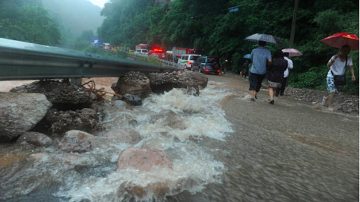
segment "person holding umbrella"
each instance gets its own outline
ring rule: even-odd
[[[342,33],[337,33],[326,38],[320,41],[330,46],[340,48],[338,53],[330,58],[327,64],[329,69],[326,80],[327,84],[328,96],[323,98],[323,105],[327,107],[331,106],[335,93],[338,92],[339,88],[346,84],[346,70],[349,69],[352,77],[352,81],[355,81],[356,79],[354,72],[352,59],[349,55],[350,51],[359,49],[359,41],[358,37],[354,34],[350,34],[345,32],[340,32]]]
[[[249,72],[249,81],[250,85],[249,89],[251,97],[251,101],[255,101],[256,97],[257,99],[257,94],[260,90],[263,79],[265,78],[267,65],[271,64],[271,52],[266,48],[267,42],[276,44],[276,40],[275,39],[272,35],[264,34],[259,34],[257,33],[252,35],[245,38],[245,40],[253,41],[258,42],[258,47],[252,50],[251,55],[251,59],[252,63]]]
[[[332,58],[328,61],[327,65],[329,69],[326,80],[327,82],[327,88],[329,95],[324,98],[323,103],[324,106],[329,107],[331,106],[335,93],[339,91],[340,90],[338,89],[346,84],[346,80],[345,76],[347,67],[349,69],[350,69],[352,77],[352,81],[355,81],[356,79],[354,72],[352,59],[349,55],[351,49],[349,45],[346,45],[342,46],[337,54],[331,57]]]
[[[284,77],[281,83],[281,87],[278,89],[277,90],[276,94],[282,96],[284,95],[285,90],[288,83],[288,79],[290,71],[294,67],[293,62],[290,58],[291,57],[295,57],[302,56],[302,53],[299,51],[295,49],[291,48],[286,48],[288,49],[282,49],[282,51],[284,54],[284,59],[287,60],[288,64],[288,67],[284,73]]]

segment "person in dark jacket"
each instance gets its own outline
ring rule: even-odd
[[[284,75],[284,73],[288,66],[288,62],[284,59],[283,51],[279,50],[274,53],[272,60],[272,64],[271,62],[267,67],[267,77],[269,85],[269,89],[268,87],[270,97],[269,102],[270,104],[274,104],[274,92],[276,89],[281,87],[281,83]]]

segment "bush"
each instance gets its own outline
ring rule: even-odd
[[[289,83],[290,86],[298,88],[313,88],[317,89],[322,90],[326,89],[326,77],[328,70],[329,69],[325,66],[320,66],[322,67],[318,67],[310,68],[307,72],[296,74],[290,74]]]

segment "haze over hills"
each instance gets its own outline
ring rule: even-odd
[[[44,8],[48,10],[51,16],[53,16],[60,26],[61,34],[62,32],[63,44],[67,45],[75,40],[85,31],[92,30],[96,35],[97,29],[102,23],[104,18],[101,15],[101,8],[93,4],[87,0],[41,0],[43,4]]]

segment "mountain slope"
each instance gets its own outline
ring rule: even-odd
[[[53,16],[60,26],[60,29],[62,33],[64,43],[67,44],[74,40],[81,35],[82,32],[86,31],[91,30],[95,33],[97,32],[97,28],[102,24],[104,18],[100,15],[101,11],[101,8],[94,5],[87,0],[42,0],[43,5],[46,10]]]

